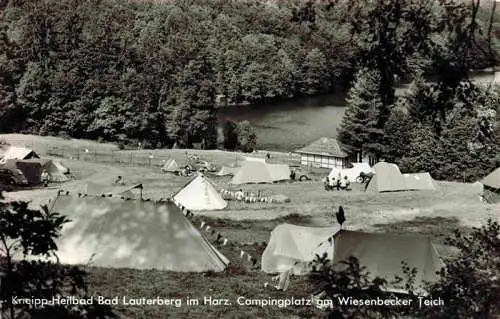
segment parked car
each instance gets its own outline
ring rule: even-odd
[[[185,165],[185,169],[189,169],[191,171],[210,172],[215,172],[217,171],[217,167],[216,167],[212,164],[206,161],[201,160],[197,159],[199,160],[194,160]]]
[[[311,171],[299,166],[290,166],[290,169],[295,171],[295,180],[304,181],[311,180]]]
[[[0,167],[0,185],[3,190],[9,191],[14,190],[19,187],[23,187],[28,186],[28,181],[24,175],[21,170],[13,168],[4,167]]]

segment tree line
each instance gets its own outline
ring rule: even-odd
[[[430,30],[426,19],[442,16],[441,22],[455,11],[449,9],[451,1],[390,1],[379,13],[361,2],[337,1],[329,3],[304,3],[300,1],[289,1],[277,4],[263,2],[214,0],[180,1],[172,3],[140,3],[114,0],[64,1],[45,0],[33,1],[2,1],[0,27],[0,131],[58,135],[112,141],[141,141],[144,146],[157,147],[177,145],[187,148],[204,139],[207,148],[217,147],[217,129],[216,114],[219,100],[222,105],[243,102],[258,103],[332,92],[349,87],[357,70],[366,66],[386,70],[379,75],[386,88],[380,87],[381,98],[386,105],[392,102],[391,90],[395,74],[404,79],[417,67],[427,74],[442,74],[450,47],[444,34],[460,24],[463,17],[457,16],[450,26],[440,26]],[[491,65],[493,51],[488,40],[492,34],[495,42],[499,34],[497,25],[493,24],[488,32],[489,11],[479,7],[476,22],[486,31],[475,37],[475,44],[466,58],[469,68],[482,68]],[[438,38],[432,45],[422,45],[424,36]],[[402,46],[394,44],[394,39],[409,39]]]
[[[369,5],[361,4],[354,10],[362,19],[363,23],[353,22],[351,28],[365,31],[360,45],[363,58],[348,94],[347,107],[339,132],[339,139],[350,151],[396,163],[406,172],[429,171],[434,178],[445,180],[476,181],[500,165],[499,128],[500,92],[496,86],[472,82],[470,76],[479,52],[484,52],[492,64],[496,66],[495,37],[492,31],[495,25],[495,3],[489,3],[490,14],[483,13],[480,1],[459,2],[443,0],[426,2],[409,0],[372,1]],[[397,97],[394,79],[397,76],[406,76],[411,82],[409,89]],[[429,67],[437,72],[431,77],[428,71]]]

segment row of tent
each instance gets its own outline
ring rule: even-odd
[[[257,183],[270,183],[289,180],[291,171],[288,165],[280,164],[269,164],[263,161],[246,160],[241,167],[234,168],[224,167],[215,175],[219,176],[234,175],[230,183],[234,185]],[[170,159],[162,166],[162,171],[167,172],[177,172],[181,169],[174,159]]]
[[[69,169],[67,168],[60,162],[47,159],[41,159],[39,155],[33,150],[22,147],[9,145],[0,155],[0,164],[7,168],[20,170],[26,178],[29,184],[35,185],[41,183],[41,176],[44,169],[49,175],[49,181],[54,182],[64,182],[69,180],[68,173],[69,175]]]
[[[5,167],[13,169],[19,169],[23,174],[26,178],[29,184],[36,185],[41,183],[41,177],[43,170],[47,171],[49,177],[49,181],[54,182],[64,182],[70,180],[69,176],[68,178],[69,169],[65,167],[62,163],[55,161],[47,159],[41,159],[27,159],[26,160],[10,159],[5,161],[4,166]]]
[[[435,282],[438,278],[437,273],[444,265],[430,238],[416,235],[405,235],[381,233],[369,233],[357,231],[340,230],[336,227],[305,227],[284,223],[276,227],[271,233],[269,242],[262,255],[261,270],[267,273],[280,273],[288,271],[296,275],[306,275],[312,270],[311,263],[317,256],[325,255],[332,261],[336,268],[341,270],[345,266],[342,262],[352,256],[357,258],[361,267],[366,267],[370,278],[378,277],[386,279],[388,291],[403,293],[407,292],[404,287],[392,282],[396,277],[405,278],[402,266],[403,261],[411,268],[416,268],[415,285],[420,288],[426,282]]]
[[[117,197],[83,196],[77,197],[59,194],[49,205],[49,210],[70,216],[71,221],[64,225],[60,236],[57,240],[59,261],[64,264],[116,268],[153,269],[186,272],[223,271],[228,265],[230,261],[212,245],[202,233],[192,225],[179,207],[173,202],[156,203],[138,200],[126,201]],[[307,274],[311,269],[309,263],[317,255],[326,254],[336,266],[340,266],[342,261],[353,255],[358,259],[361,266],[366,267],[371,276],[385,278],[389,281],[396,275],[402,276],[402,262],[406,262],[408,266],[417,268],[416,285],[436,280],[436,273],[443,265],[436,250],[429,238],[418,236],[379,234],[340,230],[336,227],[325,227],[317,228],[283,224],[276,227],[271,233],[269,242],[262,256],[261,270],[267,273],[277,273],[290,270],[297,275]],[[388,285],[388,291],[405,292],[404,288]]]

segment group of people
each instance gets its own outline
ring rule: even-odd
[[[339,173],[339,176],[336,178],[332,176],[326,176],[323,181],[324,181],[325,190],[328,191],[335,190],[345,190],[349,188],[350,184],[350,182],[347,176],[346,177],[345,175],[343,179]]]

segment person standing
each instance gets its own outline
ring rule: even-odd
[[[41,180],[45,188],[46,187],[48,186],[49,179],[49,175],[48,173],[44,168],[41,175]]]

